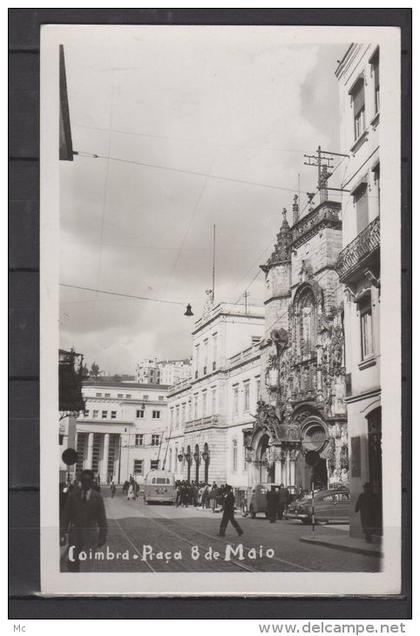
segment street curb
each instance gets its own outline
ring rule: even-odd
[[[300,542],[320,545],[334,549],[349,552],[370,556],[383,557],[383,553],[379,550],[366,549],[361,547],[349,546],[341,544],[332,543],[326,540],[320,538],[304,537],[300,537]]]

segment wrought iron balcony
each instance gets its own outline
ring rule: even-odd
[[[341,251],[338,257],[336,267],[340,282],[347,282],[357,270],[366,265],[372,255],[380,249],[380,218],[377,217],[350,243]]]

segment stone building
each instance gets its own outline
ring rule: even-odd
[[[309,488],[312,480],[320,487],[335,482],[348,482],[348,457],[345,397],[345,378],[343,312],[343,290],[336,271],[336,265],[342,242],[341,204],[328,199],[326,189],[321,189],[319,204],[300,217],[296,196],[293,205],[293,224],[289,226],[286,210],[283,210],[283,220],[272,255],[262,267],[266,280],[267,293],[264,337],[261,344],[261,395],[254,424],[244,434],[251,482],[273,482]]]
[[[343,197],[343,248],[338,258],[337,269],[340,280],[345,288],[345,338],[347,381],[346,397],[350,446],[351,484],[351,494],[353,501],[362,490],[365,482],[370,481],[378,503],[377,527],[381,529],[382,475],[382,452],[381,448],[382,432],[380,364],[381,357],[380,336],[380,304],[381,298],[380,275],[380,62],[379,47],[371,44],[352,44],[347,50],[336,71],[339,87],[341,122],[341,151],[349,156],[342,179]],[[360,520],[352,505],[350,523],[351,535],[361,535]]]
[[[191,376],[191,359],[171,360],[158,360],[156,357],[152,359],[145,359],[136,365],[136,379],[138,383],[164,384],[169,386],[186,379]]]
[[[98,475],[102,484],[113,480],[117,483],[122,483],[132,474],[140,484],[149,470],[162,466],[167,442],[167,386],[118,382],[111,378],[100,378],[85,381],[83,387],[83,397],[85,401],[85,409],[76,420],[76,447],[78,459],[75,469],[79,471],[88,467]]]
[[[196,321],[193,331],[193,373],[191,379],[178,383],[169,389],[168,398],[170,440],[168,446],[166,468],[174,472],[178,479],[223,483],[227,482],[238,488],[248,486],[248,477],[245,452],[243,444],[243,430],[250,427],[254,419],[260,384],[260,353],[259,343],[264,327],[264,308],[221,303],[215,306],[208,306],[200,319]]]

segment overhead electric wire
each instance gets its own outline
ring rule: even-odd
[[[296,189],[276,185],[250,181],[243,179],[212,174],[204,172],[184,169],[167,166],[159,164],[150,163],[110,156],[103,155],[81,151],[74,151],[74,154],[77,155],[88,158],[109,160],[125,164],[134,165],[172,172],[197,176],[228,182],[237,183],[271,189],[286,191],[296,193]],[[299,192],[304,193],[304,191]]]
[[[131,131],[126,131],[118,129],[112,129],[111,133],[119,134],[129,136],[136,136],[154,139],[185,142],[194,142],[200,144],[212,145],[210,140],[208,141],[202,138],[174,137],[167,135],[161,135]],[[240,150],[263,150],[273,152],[295,153],[300,154],[309,153],[309,150],[302,150],[294,148],[263,147],[259,146],[247,146],[240,144],[236,145],[216,143],[216,148],[224,148]],[[72,126],[91,130],[95,130],[101,132],[109,132],[109,129],[97,127],[85,124],[75,123]]]
[[[74,285],[62,283],[60,283],[60,286],[63,287],[92,292],[121,297],[139,300],[155,302],[171,304],[185,306],[185,303],[174,301],[169,300],[146,297],[136,295],[121,293],[93,288]]]

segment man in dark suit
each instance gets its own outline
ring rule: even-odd
[[[271,489],[267,492],[266,496],[267,504],[267,515],[271,523],[275,523],[276,521],[279,504],[278,493],[275,486],[271,486]]]
[[[218,536],[224,537],[225,535],[226,528],[230,520],[232,525],[236,530],[240,537],[243,533],[241,528],[237,522],[234,517],[234,512],[235,500],[231,485],[226,485],[225,490],[225,494],[223,500],[223,514],[219,530]]]
[[[70,493],[66,500],[61,519],[61,545],[65,544],[66,533],[68,532],[68,544],[67,563],[68,571],[75,572],[80,572],[80,563],[79,556],[80,552],[100,547],[105,544],[107,533],[107,523],[104,504],[101,494],[94,487],[93,482],[94,476],[92,470],[83,470],[81,474],[81,488]]]

